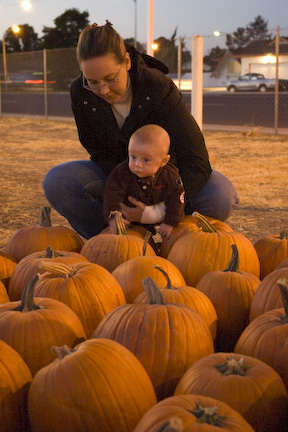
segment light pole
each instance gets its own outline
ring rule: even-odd
[[[135,4],[135,10],[134,25],[135,25],[134,30],[134,47],[137,48],[137,0],[133,0]]]
[[[147,42],[147,54],[153,56],[153,50],[152,46],[154,38],[153,34],[154,20],[154,0],[148,0],[148,15]]]

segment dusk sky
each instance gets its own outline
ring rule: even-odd
[[[225,36],[216,39],[212,34],[216,30],[226,33],[232,33],[239,27],[245,27],[260,14],[268,24],[268,29],[274,31],[279,25],[280,35],[288,36],[288,0],[278,0],[274,2],[270,0],[213,0],[201,0],[197,2],[192,0],[154,0],[154,38],[162,36],[170,38],[177,26],[177,36],[185,37],[187,48],[191,43],[191,37],[196,34],[204,36],[203,41],[204,46],[225,46]],[[80,0],[31,0],[32,7],[30,11],[24,11],[20,5],[21,0],[0,0],[0,37],[7,29],[15,24],[30,24],[41,38],[43,27],[54,27],[54,19],[70,8],[77,8],[80,12],[88,11],[90,23],[96,22],[100,25],[104,24],[106,19],[112,22],[115,28],[123,38],[135,37],[135,4],[134,0]],[[137,0],[137,40],[143,43],[147,41],[148,0]]]

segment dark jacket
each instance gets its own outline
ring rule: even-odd
[[[127,160],[117,166],[110,174],[107,180],[103,200],[103,214],[107,219],[111,211],[120,210],[119,204],[122,202],[127,205],[132,206],[128,199],[129,195],[149,206],[164,201],[166,208],[165,216],[163,222],[172,226],[177,226],[184,216],[184,188],[179,173],[178,168],[171,164],[170,162],[163,167],[159,169],[155,175],[149,178],[141,179],[131,172],[128,165]]]
[[[201,188],[207,181],[211,173],[211,169],[203,135],[182,98],[181,94],[170,78],[158,69],[147,66],[139,52],[130,45],[127,49],[131,58],[131,64],[130,75],[133,95],[131,111],[120,130],[118,126],[110,105],[98,96],[82,87],[82,76],[78,77],[71,85],[71,94],[72,108],[78,130],[80,142],[88,152],[92,160],[99,164],[107,175],[121,162],[128,158],[127,148],[130,136],[141,126],[152,123],[160,125],[169,133],[171,141],[170,154],[172,163],[178,167],[185,189],[186,199],[190,200]],[[153,65],[154,59],[150,57],[149,64]],[[155,62],[155,67],[159,66],[159,62]]]

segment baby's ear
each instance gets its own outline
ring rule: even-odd
[[[169,161],[170,159],[170,155],[169,154],[165,156],[162,161],[161,166],[162,167],[166,165]]]

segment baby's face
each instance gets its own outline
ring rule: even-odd
[[[156,150],[154,146],[150,143],[138,143],[136,139],[129,142],[129,168],[133,174],[140,178],[144,178],[152,176],[157,172],[159,168],[167,163],[167,156],[163,156],[163,153]]]

